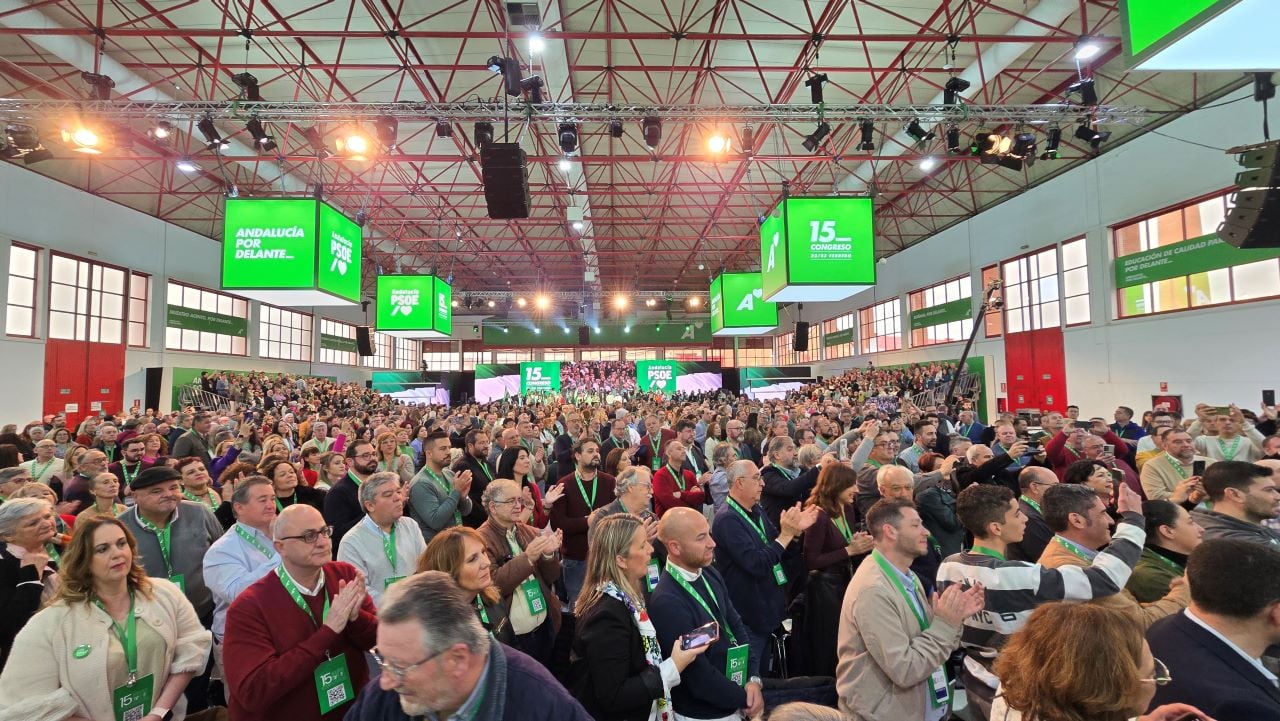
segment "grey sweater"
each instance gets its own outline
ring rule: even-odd
[[[419,525],[424,541],[429,542],[437,533],[455,524],[455,511],[462,516],[470,515],[473,507],[473,501],[452,488],[447,492],[430,476],[425,467],[414,478],[409,487],[409,515]],[[454,476],[453,471],[446,468],[442,474],[446,481],[451,484]]]
[[[154,532],[145,529],[139,521],[137,507],[131,507],[118,517],[136,537],[139,560],[150,577],[164,578],[179,574],[183,576],[185,594],[203,623],[211,623],[214,606],[212,595],[204,582],[203,561],[206,551],[223,534],[223,529],[211,510],[205,505],[183,500],[171,521],[170,560],[173,567],[166,569],[158,537]]]
[[[1204,511],[1194,510],[1190,515],[1204,530],[1204,539],[1225,538],[1255,542],[1280,551],[1280,534],[1270,528],[1257,524],[1246,522],[1216,511]]]

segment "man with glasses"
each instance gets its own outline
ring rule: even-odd
[[[333,529],[315,508],[300,504],[287,507],[272,523],[273,549],[281,557],[281,565],[245,589],[232,603],[227,614],[223,652],[224,673],[229,690],[229,716],[240,721],[273,721],[277,719],[318,719],[340,721],[369,677],[364,652],[376,643],[376,609],[368,596],[363,575],[348,563],[331,561]]]
[[[464,593],[445,572],[427,571],[403,580],[387,592],[380,610],[374,659],[383,671],[377,680],[366,687],[345,718],[349,721],[406,721],[410,718],[465,719],[472,721],[498,721],[504,719],[554,719],[558,721],[592,721],[584,709],[542,665],[522,652],[499,643],[486,633]]]
[[[751,460],[758,465],[762,459],[759,452],[744,440],[745,424],[742,420],[734,418],[728,421],[726,426],[727,442],[737,450],[739,460]]]
[[[378,460],[375,446],[369,441],[358,440],[349,444],[346,449],[346,457],[347,475],[331,487],[324,497],[324,518],[334,529],[334,548],[336,549],[342,538],[365,515],[359,500],[359,488],[367,478],[377,471]]]
[[[1059,482],[1055,473],[1049,469],[1038,467],[1030,467],[1023,470],[1018,477],[1020,492],[1018,499],[1018,505],[1026,520],[1026,527],[1021,539],[1008,543],[1008,559],[1035,563],[1039,559],[1045,548],[1053,538],[1053,532],[1046,523],[1042,511],[1042,504],[1045,492]]]
[[[426,543],[416,522],[404,515],[405,495],[400,485],[400,475],[394,472],[377,472],[360,486],[360,500],[366,511],[364,518],[344,537],[338,550],[337,559],[351,564],[365,576],[369,596],[376,607],[386,589],[413,572],[418,558],[425,549]]]

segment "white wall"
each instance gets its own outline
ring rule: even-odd
[[[921,242],[880,264],[877,286],[842,302],[805,304],[803,319],[814,323],[900,295],[903,306],[904,346],[909,338],[905,299],[909,292],[968,272],[976,295],[981,291],[981,267],[1085,234],[1088,248],[1092,324],[1064,330],[1069,402],[1080,405],[1085,413],[1108,416],[1118,403],[1145,410],[1162,381],[1186,403],[1236,404],[1257,409],[1261,389],[1280,386],[1272,360],[1280,355],[1280,335],[1275,332],[1280,301],[1267,301],[1116,321],[1110,226],[1232,185],[1238,168],[1233,155],[1148,133],[1046,183]],[[1250,99],[1194,112],[1158,129],[1161,134],[1218,148],[1261,142],[1261,107]],[[963,349],[963,342],[817,363],[820,373],[828,375],[872,361],[879,365],[957,358]],[[1005,378],[1003,341],[985,339],[981,332],[972,353],[988,357],[995,372],[994,397]],[[1217,103],[1250,95],[1242,89]]]
[[[364,382],[372,373],[363,368],[257,359],[257,303],[252,304],[248,357],[164,351],[165,283],[168,277],[211,289],[218,289],[221,243],[206,237],[25,170],[20,165],[0,162],[0,269],[7,269],[11,240],[126,267],[152,275],[149,348],[127,350],[124,386],[124,405],[144,397],[146,367],[204,367],[235,370],[263,370],[333,376],[345,381]],[[25,422],[42,414],[45,349],[43,341],[0,337],[0,352],[5,372],[0,372],[0,398],[4,398],[3,422]],[[353,308],[305,308],[301,309],[345,322],[368,323],[358,306]],[[47,290],[37,303],[38,336],[43,338],[47,307]],[[161,408],[167,408],[171,394],[168,372],[161,387]],[[47,288],[48,254],[42,254],[40,284]],[[0,271],[0,292],[7,293],[7,275]]]

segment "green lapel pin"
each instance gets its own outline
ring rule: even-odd
[[[83,644],[76,647],[73,652],[73,656],[77,659],[82,659],[88,656],[91,650],[90,644]]]

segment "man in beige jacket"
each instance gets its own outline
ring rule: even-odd
[[[984,607],[984,589],[978,584],[967,590],[956,584],[932,599],[926,597],[922,585],[910,570],[912,560],[928,551],[929,535],[911,501],[903,499],[883,499],[868,511],[867,524],[876,544],[871,556],[860,565],[847,589],[841,609],[836,680],[840,710],[857,721],[937,721],[949,715],[952,695],[942,666],[959,644],[964,620]]]

